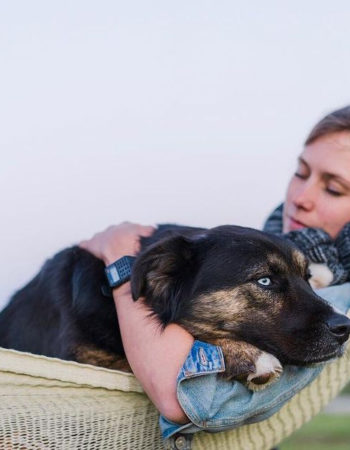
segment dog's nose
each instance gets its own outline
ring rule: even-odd
[[[328,326],[330,331],[340,344],[344,343],[349,337],[350,331],[350,321],[345,315],[339,314],[333,314],[326,322],[327,326]]]

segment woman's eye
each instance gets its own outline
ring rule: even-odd
[[[259,279],[258,278],[258,283],[263,286],[268,286],[272,284],[272,282],[270,278],[268,277],[264,277]]]
[[[342,195],[343,195],[343,193],[330,187],[328,188],[326,188],[326,190],[330,195],[338,197]]]
[[[296,172],[295,171],[294,176],[301,179],[305,179],[307,178],[307,174],[305,174],[301,172]]]

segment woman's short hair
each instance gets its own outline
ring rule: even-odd
[[[321,137],[335,132],[350,131],[350,105],[345,107],[337,110],[327,115],[316,124],[309,134],[305,142],[305,145],[308,145],[315,141]]]

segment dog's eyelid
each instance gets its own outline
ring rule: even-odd
[[[275,274],[269,273],[271,272],[264,272],[256,273],[254,277],[254,280],[257,281],[259,279],[264,278],[268,278],[272,279],[275,278]]]
[[[251,275],[246,278],[246,282],[249,283],[257,283],[258,280],[262,278],[271,278],[271,276],[266,274],[266,273],[261,272],[263,273],[256,273]]]

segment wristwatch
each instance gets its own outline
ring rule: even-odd
[[[114,288],[118,287],[130,280],[131,274],[132,266],[136,258],[132,256],[124,256],[113,263],[109,265],[105,268],[105,271],[109,287]]]

